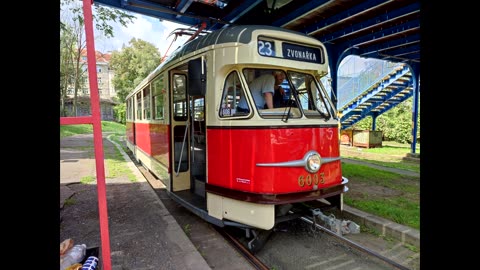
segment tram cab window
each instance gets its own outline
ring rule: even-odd
[[[325,98],[320,90],[317,86],[317,84],[313,81],[311,81],[309,82],[311,94],[317,108],[322,114],[328,114],[328,111],[326,103]]]
[[[228,117],[243,116],[249,115],[251,109],[247,106],[245,109],[239,109],[238,104],[241,97],[246,95],[243,89],[237,72],[234,71],[228,75],[225,81],[224,88],[222,95],[222,101],[220,105],[221,107],[219,111],[220,117],[224,118]]]
[[[239,108],[244,108],[249,102],[254,101],[250,105],[256,107],[259,114],[262,118],[282,118],[287,117],[298,118],[302,117],[300,111],[297,107],[297,103],[294,95],[291,94],[290,88],[290,84],[288,80],[287,75],[284,70],[270,69],[261,69],[246,68],[242,72],[248,84],[248,88],[247,92],[250,93],[251,99],[241,98],[238,104]]]
[[[318,85],[319,82],[315,80],[313,75],[296,72],[289,72],[288,75],[298,96],[300,102],[300,106],[305,116],[309,118],[330,118],[331,115],[329,113],[331,110],[327,101],[326,94]]]

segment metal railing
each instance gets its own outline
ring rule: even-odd
[[[350,57],[347,61],[343,62],[339,69],[338,82],[337,84],[338,88],[338,99],[337,108],[342,108],[366,91],[370,89],[382,79],[396,69],[404,65],[403,63],[394,63],[382,60],[374,59],[368,59],[357,57]]]

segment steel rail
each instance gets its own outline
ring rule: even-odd
[[[322,226],[316,223],[315,222],[315,227],[345,242],[349,245],[354,247],[361,251],[373,256],[399,269],[406,270],[410,270],[410,269],[384,256],[378,253],[360,245],[342,236],[341,236],[325,227]],[[313,220],[310,219],[312,218],[307,217],[303,216],[305,217],[300,217],[301,220],[310,224],[310,225],[314,224]]]
[[[261,270],[270,270],[270,268],[266,265],[249,250],[238,240],[232,235],[230,234],[225,230],[219,227],[215,226],[214,226],[217,231],[226,239],[232,244],[235,249],[241,253],[256,269]]]

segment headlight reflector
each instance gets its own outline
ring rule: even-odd
[[[313,173],[315,173],[320,169],[321,165],[321,158],[319,154],[315,152],[313,153],[312,153],[307,157],[306,162],[305,168],[308,172]]]

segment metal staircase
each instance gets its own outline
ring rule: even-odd
[[[345,77],[340,79],[338,94],[338,110],[341,122],[341,130],[347,129],[359,121],[368,116],[377,117],[413,95],[413,80],[410,68],[402,63],[392,63],[379,60],[368,61],[367,67],[360,73],[354,76]]]

